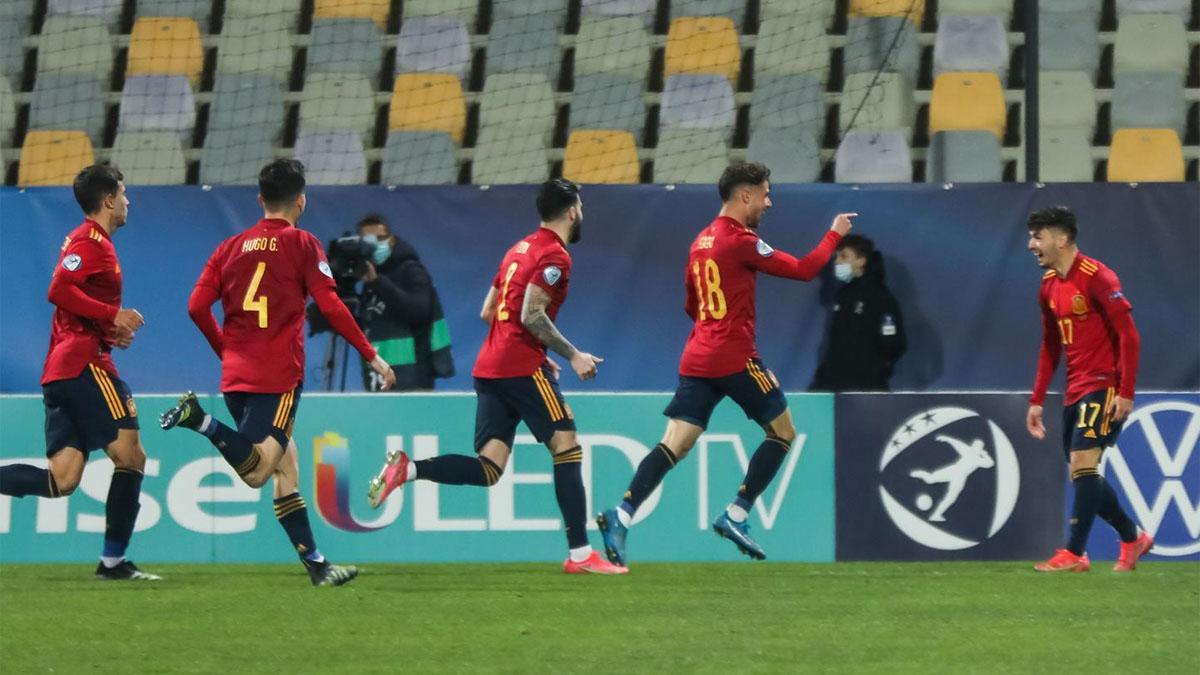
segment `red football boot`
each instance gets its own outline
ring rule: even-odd
[[[1154,544],[1153,538],[1147,532],[1141,532],[1136,540],[1128,543],[1122,542],[1120,545],[1120,551],[1118,561],[1113,567],[1113,571],[1118,572],[1128,572],[1134,570],[1140,557],[1150,550]]]
[[[620,575],[628,573],[629,568],[611,563],[597,551],[593,551],[585,561],[575,562],[568,557],[563,566],[564,572],[568,574],[589,574]]]
[[[1050,559],[1035,566],[1035,570],[1042,572],[1086,572],[1090,570],[1090,562],[1085,552],[1082,556],[1077,556],[1066,549],[1058,549]]]

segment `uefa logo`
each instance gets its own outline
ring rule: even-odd
[[[969,549],[996,535],[1009,519],[1017,503],[1020,486],[1020,467],[1012,443],[996,423],[967,408],[946,406],[929,409],[912,416],[893,432],[884,449],[879,466],[879,494],[886,512],[896,527],[913,541],[932,549],[951,551]]]

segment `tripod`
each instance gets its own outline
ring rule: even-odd
[[[339,382],[337,391],[346,392],[346,379],[350,364],[350,344],[335,331],[330,329],[330,341],[327,345],[321,368],[322,372],[321,377],[322,389],[327,392],[335,391],[334,386],[335,380]],[[357,295],[346,295],[341,298],[351,313],[358,325],[362,328],[362,321],[360,316],[361,302]]]

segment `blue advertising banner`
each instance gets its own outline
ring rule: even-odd
[[[1040,558],[1061,544],[1064,464],[1059,450],[1033,440],[1025,430],[1026,396],[1011,394],[848,394],[836,396],[837,446],[837,560],[987,560]]]

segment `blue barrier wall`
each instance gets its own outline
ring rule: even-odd
[[[1024,219],[1031,209],[1058,203],[1070,204],[1080,216],[1082,250],[1116,268],[1134,305],[1143,344],[1139,388],[1196,389],[1200,384],[1200,187],[1193,185],[1011,185],[959,187],[887,186],[857,188],[829,185],[779,186],[773,189],[774,207],[764,222],[761,235],[775,247],[802,254],[818,240],[836,211],[859,211],[855,230],[874,238],[887,257],[889,281],[907,316],[910,351],[901,362],[892,386],[898,389],[1025,389],[1031,385],[1040,328],[1035,298],[1041,274],[1025,247]],[[571,297],[559,319],[564,332],[583,348],[607,357],[594,388],[618,390],[663,390],[674,386],[677,360],[690,325],[682,311],[684,263],[689,242],[720,208],[712,186],[646,186],[596,186],[585,188],[585,237],[576,248]],[[217,388],[217,362],[186,315],[186,299],[207,257],[219,240],[251,224],[258,217],[253,188],[132,188],[130,222],[115,238],[126,276],[125,304],[140,309],[148,320],[133,349],[116,357],[135,393]],[[532,186],[402,188],[364,187],[312,187],[303,225],[325,240],[342,232],[367,210],[386,213],[423,256],[440,290],[454,342],[459,375],[439,388],[469,390],[469,371],[486,330],[476,313],[504,249],[535,226]],[[62,237],[81,220],[68,189],[0,190],[0,392],[36,392],[52,314],[44,294]],[[760,282],[759,329],[762,356],[791,390],[807,386],[817,361],[826,315],[820,299],[830,297],[836,283],[828,272],[812,285],[765,278]],[[309,340],[310,389],[314,387],[324,340]]]

